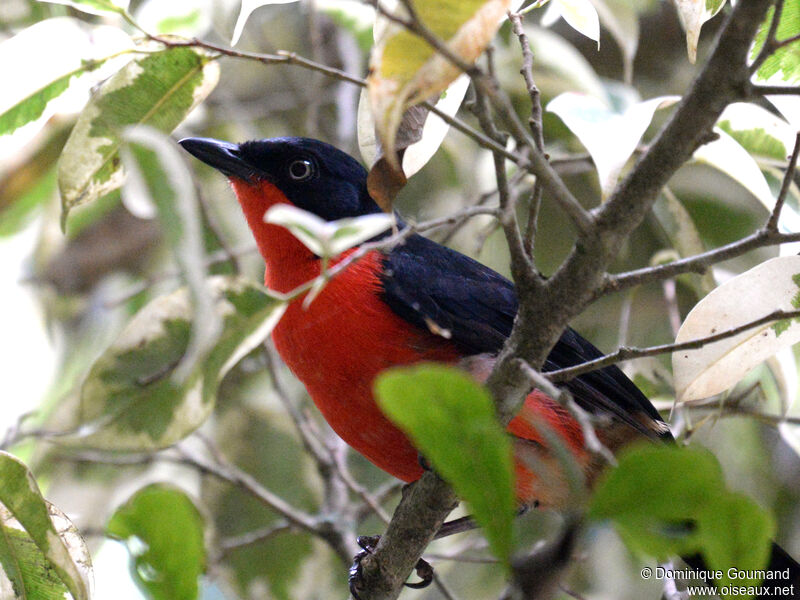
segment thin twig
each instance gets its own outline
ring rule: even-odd
[[[520,366],[533,385],[558,402],[571,414],[580,425],[583,433],[585,447],[593,453],[601,457],[609,464],[617,464],[613,454],[599,439],[593,425],[591,415],[577,404],[574,399],[566,390],[556,387],[551,379],[547,377],[547,373],[542,373],[534,369],[525,361],[519,361]]]
[[[447,600],[457,600],[455,594],[450,590],[441,577],[437,572],[434,572],[433,577],[433,582],[440,592],[443,597]]]
[[[201,216],[207,227],[220,247],[232,269],[237,274],[241,273],[240,255],[230,246],[218,223],[212,213],[205,196],[200,189],[196,189],[196,195],[200,210]]]
[[[791,95],[793,96],[800,95],[800,86],[761,85],[751,85],[748,89],[748,97],[761,97],[773,95]]]
[[[794,147],[790,156],[788,166],[783,178],[781,188],[778,195],[775,206],[766,224],[765,229],[772,231],[777,231],[781,212],[786,200],[798,161],[798,154],[800,154],[800,132],[797,132]]]
[[[528,218],[523,245],[525,251],[535,269],[534,257],[535,245],[538,228],[538,220],[540,212],[543,194],[543,189],[538,179],[537,179],[530,197],[528,213]]]
[[[327,450],[320,440],[322,434],[311,420],[294,402],[282,382],[278,370],[278,362],[269,343],[265,342],[262,346],[262,352],[267,372],[270,377],[272,386],[285,410],[289,415],[299,435],[303,445],[319,466],[328,467],[332,466],[332,458]]]
[[[340,460],[336,460],[337,472],[349,489],[354,492],[373,513],[377,515],[380,520],[387,524],[391,521],[391,517],[381,505],[379,498],[373,495],[365,488],[358,483],[352,475],[350,471],[342,457],[338,457]]]
[[[645,348],[629,347],[621,347],[615,352],[578,365],[542,373],[542,375],[552,382],[557,383],[571,380],[580,375],[603,368],[622,361],[687,350],[699,349],[709,344],[729,338],[767,323],[800,317],[800,309],[789,311],[777,310],[739,326],[708,336],[684,342],[659,345]]]
[[[595,299],[612,292],[620,291],[634,286],[662,280],[682,274],[691,272],[703,274],[708,268],[714,264],[737,257],[757,248],[800,241],[800,232],[783,234],[762,229],[739,240],[704,253],[685,258],[666,264],[643,268],[617,274],[605,276],[603,285],[598,288],[593,295]]]
[[[521,48],[523,62],[520,72],[526,84],[526,88],[531,101],[531,114],[529,122],[529,126],[534,137],[536,148],[540,151],[544,152],[544,146],[540,92],[533,78],[533,66],[534,58],[530,43],[522,25],[522,15],[518,13],[509,13],[508,17],[512,24],[512,31],[518,37]]]
[[[539,90],[533,78],[533,64],[534,58],[530,43],[522,25],[522,15],[518,13],[509,13],[513,33],[518,37],[521,49],[523,62],[520,72],[524,79],[531,102],[531,114],[529,120],[529,124],[536,148],[539,152],[544,153],[542,110]],[[537,176],[531,196],[528,211],[528,219],[523,246],[526,254],[533,261],[539,214],[543,193],[543,186]]]
[[[218,558],[223,558],[231,552],[235,550],[267,540],[281,533],[292,531],[293,527],[291,524],[285,521],[259,529],[223,539],[219,543],[219,554]]]
[[[494,167],[500,205],[499,220],[503,228],[510,249],[511,265],[515,280],[528,280],[535,272],[525,250],[516,215],[516,194],[511,192],[506,171],[505,157],[493,152]],[[493,139],[501,145],[505,145],[506,136],[499,131],[492,118],[491,112],[487,98],[481,89],[476,87],[476,101],[473,105],[474,111],[483,130]]]
[[[135,465],[150,464],[157,461],[167,462],[186,466],[225,482],[239,489],[282,517],[291,525],[325,540],[341,558],[344,562],[348,562],[352,555],[352,550],[344,541],[336,537],[327,523],[293,506],[263,486],[250,475],[230,463],[213,463],[199,458],[184,447],[179,445],[175,449],[177,453],[164,452],[141,455],[114,455],[102,452],[85,451],[80,453],[59,455],[58,459],[71,461],[121,465]]]

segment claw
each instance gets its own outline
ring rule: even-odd
[[[380,538],[379,536],[360,536],[355,540],[362,551],[355,555],[351,566],[349,570],[348,579],[348,584],[350,593],[355,600],[360,600],[358,589],[361,583],[361,562],[367,555],[372,553]]]
[[[374,550],[378,543],[380,539],[380,535],[376,535],[372,536],[358,536],[356,540],[357,545],[365,552],[370,553]]]
[[[348,581],[348,585],[351,596],[356,600],[360,600],[360,596],[357,590],[360,586],[361,582],[361,561],[369,553],[367,550],[363,550],[355,555],[353,562],[349,570]]]
[[[428,587],[433,580],[434,572],[432,565],[423,559],[421,557],[415,566],[415,571],[420,580],[419,582],[407,583],[403,584],[407,587],[415,589],[422,589]]]
[[[359,589],[361,585],[361,562],[367,555],[372,554],[380,539],[380,536],[360,536],[355,540],[362,551],[355,555],[353,562],[349,570],[348,583],[350,593],[355,600],[360,600]],[[430,585],[433,580],[434,574],[434,569],[428,562],[420,558],[415,566],[415,572],[421,581],[403,584],[407,587],[415,589],[422,589]]]

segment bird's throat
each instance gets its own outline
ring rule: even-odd
[[[266,265],[265,278],[265,286],[282,293],[287,293],[318,276],[320,272],[320,260],[284,227],[264,222],[264,215],[273,206],[280,204],[293,205],[278,188],[266,181],[252,183],[236,178],[231,178],[231,183]]]

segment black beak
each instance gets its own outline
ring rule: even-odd
[[[253,179],[256,174],[256,170],[241,158],[238,144],[229,143],[209,138],[185,138],[177,142],[188,152],[203,162],[213,167],[229,177],[237,177],[249,181]]]

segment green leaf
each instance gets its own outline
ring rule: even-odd
[[[756,79],[762,81],[770,80],[773,76],[777,76],[782,80],[792,85],[796,85],[800,80],[800,41],[796,41],[778,49],[769,56],[757,71]],[[780,41],[794,36],[800,33],[800,3],[785,1],[776,33],[776,39]],[[774,14],[774,7],[769,9],[766,19],[760,26],[755,38],[751,54],[752,59],[758,56],[765,42]]]
[[[166,447],[185,437],[203,423],[212,411],[219,382],[230,367],[265,338],[283,314],[286,304],[255,285],[234,277],[214,277],[209,280],[215,311],[222,320],[222,329],[215,345],[205,355],[197,355],[191,363],[183,362],[190,344],[193,314],[189,291],[185,288],[153,300],[135,316],[108,350],[96,361],[83,385],[77,426],[81,426],[80,434],[66,440],[85,447],[140,451]],[[189,375],[175,375],[179,364]]]
[[[594,492],[589,513],[593,519],[617,519],[640,518],[649,519],[655,522],[669,522],[678,523],[692,518],[706,497],[714,497],[724,485],[723,476],[718,460],[706,449],[648,445],[638,447],[621,455],[617,468],[611,469]],[[659,485],[650,485],[658,479]]]
[[[120,0],[116,3],[109,0],[39,0],[45,2],[66,5],[88,14],[101,15],[109,13],[123,13],[128,6],[129,0]]]
[[[0,116],[0,135],[8,134],[13,132],[20,127],[41,117],[48,103],[68,89],[71,78],[84,72],[84,69],[79,69],[61,77],[19,102]]]
[[[183,278],[191,292],[194,316],[190,343],[182,362],[188,369],[184,368],[176,375],[179,379],[187,375],[196,359],[206,353],[218,337],[221,324],[205,282],[206,274],[202,225],[194,186],[190,172],[178,152],[177,147],[167,136],[148,126],[139,126],[125,131],[123,135],[128,144],[122,148],[123,163],[128,174],[127,182],[123,189],[123,197],[129,206],[133,204],[155,205],[167,241],[175,256]]]
[[[216,85],[219,72],[216,62],[206,54],[189,48],[177,47],[153,53],[130,62],[99,89],[81,114],[64,149],[59,164],[59,187],[62,198],[62,226],[73,207],[96,199],[121,185],[124,176],[118,151],[121,143],[122,130],[131,125],[147,124],[165,133],[172,131],[200,101],[204,99]]]
[[[0,237],[13,235],[29,223],[35,210],[54,195],[56,187],[56,169],[52,167],[26,191],[13,199],[13,203],[4,207],[0,208]]]
[[[794,145],[795,133],[789,123],[762,107],[748,103],[734,103],[727,107],[718,121],[717,126],[733,138],[752,155],[776,160],[781,162],[785,162]]]
[[[97,69],[110,60],[128,52],[128,50],[122,50],[101,58],[81,61],[80,67],[60,76],[22,99],[0,115],[0,136],[12,133],[19,128],[41,117],[49,103],[68,89],[73,77],[79,77],[86,73]],[[55,30],[55,26],[47,28]],[[37,30],[44,33],[41,29]],[[34,34],[28,34],[29,37]]]
[[[762,569],[768,564],[771,552],[771,540],[776,530],[775,523],[771,516],[767,513],[752,500],[741,494],[727,493],[718,501],[711,504],[701,514],[699,521],[699,532],[702,537],[704,546],[703,553],[708,568],[712,570],[721,570],[724,574],[718,583],[722,585],[753,586],[760,584],[760,579],[742,578],[731,580],[726,573],[733,566],[740,570],[752,571]]]
[[[69,595],[69,590],[47,558],[40,550],[32,538],[6,508],[0,504],[0,594],[2,598],[15,598],[19,600],[62,600]],[[91,561],[88,548],[77,530],[63,513],[48,502],[47,507],[59,537],[66,545],[77,566],[85,573],[87,578],[91,575]]]
[[[633,448],[620,456],[618,466],[608,472],[595,489],[589,511],[590,518],[612,520],[628,546],[636,552],[662,559],[672,556],[700,553],[710,569],[763,569],[769,557],[769,549],[775,528],[771,517],[749,499],[726,489],[719,461],[708,451],[702,448],[646,445]],[[724,578],[719,585],[731,582]]]
[[[183,491],[165,484],[152,484],[140,490],[115,511],[106,528],[108,535],[125,542],[131,555],[131,572],[138,586],[153,600],[195,600],[198,596],[198,577],[204,573],[206,565],[204,538],[205,523],[201,514]]]
[[[65,541],[54,524],[48,504],[42,496],[32,474],[22,462],[11,454],[0,451],[0,502],[21,527],[55,573],[56,578],[64,584],[75,600],[84,600],[89,598],[89,585],[71,553],[72,544]],[[24,583],[29,578],[25,570],[35,566],[23,564],[32,556],[31,549],[24,550],[20,545],[22,538],[19,534],[10,533],[10,529],[16,529],[3,512],[2,527],[5,534],[0,554],[0,562],[9,577],[15,577],[17,584]]]
[[[512,544],[512,523],[515,506],[511,441],[497,420],[493,401],[486,390],[460,369],[433,364],[387,370],[377,378],[375,385],[376,396],[383,412],[411,438],[414,444],[432,465],[470,506],[475,520],[483,527],[492,550],[503,561],[508,562]]]

